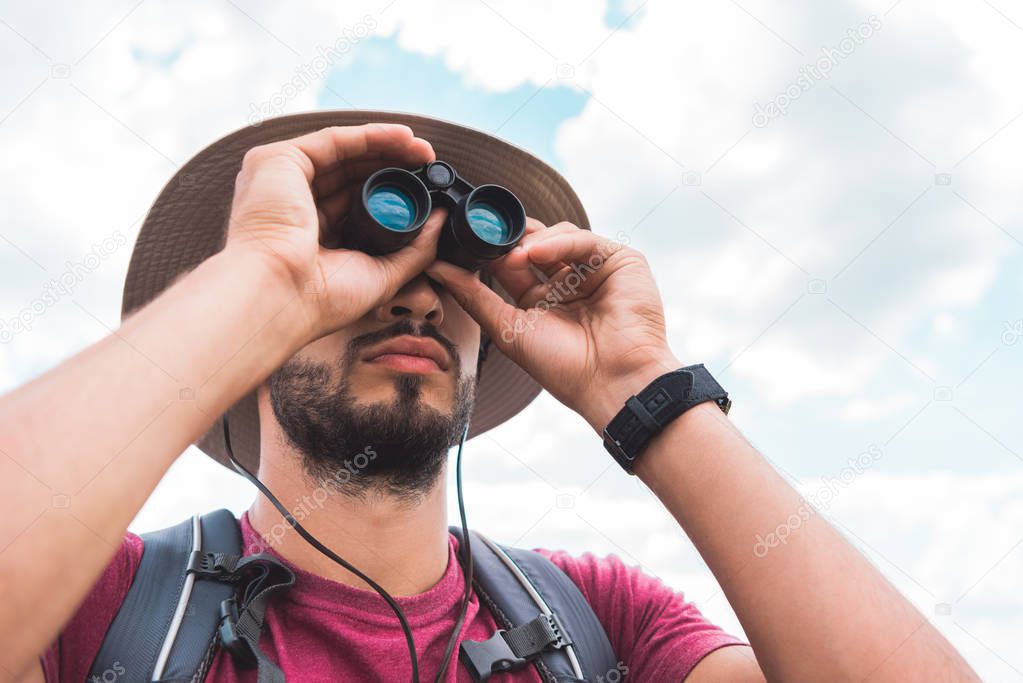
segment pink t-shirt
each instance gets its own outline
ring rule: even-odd
[[[296,585],[271,602],[259,646],[279,666],[290,681],[409,681],[411,670],[405,639],[395,615],[376,593],[329,580],[288,564],[296,574]],[[681,681],[711,650],[742,643],[705,620],[698,609],[660,581],[624,564],[616,555],[600,558],[587,553],[575,558],[564,552],[540,550],[570,577],[590,603],[603,626],[619,659],[619,672],[604,678],[618,681],[623,673],[632,681]],[[47,681],[83,681],[110,625],[130,586],[143,552],[143,539],[128,532],[119,551],[59,637],[41,658]],[[463,591],[463,574],[456,558],[457,540],[451,536],[448,568],[436,586],[417,596],[398,598],[412,629],[419,658],[421,681],[433,681],[457,615]],[[494,634],[498,624],[474,595],[469,607],[460,639],[485,640]],[[256,682],[256,670],[239,667],[227,652],[220,649],[205,680],[218,683]],[[247,515],[242,516],[241,523],[246,552],[272,552],[249,525]],[[494,683],[540,680],[533,666],[492,677]],[[458,662],[456,645],[445,681],[470,682],[469,674]]]

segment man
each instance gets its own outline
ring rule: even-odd
[[[666,340],[661,299],[643,255],[565,221],[546,228],[539,220],[514,250],[489,268],[494,290],[474,274],[434,258],[445,211],[437,209],[410,246],[383,256],[323,247],[371,171],[386,165],[411,168],[442,157],[475,181],[505,183],[520,196],[530,213],[548,224],[566,218],[585,225],[585,215],[562,178],[539,161],[492,137],[444,121],[376,112],[328,112],[265,121],[216,143],[186,165],[157,201],[140,233],[125,289],[124,309],[129,314],[120,330],[0,400],[4,543],[0,557],[2,666],[9,680],[82,680],[120,606],[143,552],[140,539],[124,531],[173,460],[195,440],[222,463],[230,450],[288,507],[292,501],[317,500],[301,522],[321,542],[363,572],[399,601],[415,637],[423,681],[446,665],[446,680],[469,680],[455,650],[444,659],[460,604],[463,575],[445,517],[445,456],[469,424],[472,436],[514,415],[536,393],[533,380],[577,413],[600,435],[629,398],[663,375],[687,364],[675,357]],[[741,436],[713,400],[690,407],[658,430],[629,466],[649,486],[695,543],[741,620],[750,648],[709,624],[680,595],[615,559],[546,553],[584,592],[621,661],[605,679],[707,681],[977,680],[957,653],[879,573],[818,515],[801,516],[785,543],[758,553],[754,541],[806,508],[800,497]],[[292,567],[297,584],[269,607],[260,646],[291,680],[409,680],[410,663],[394,616],[367,584],[304,542],[261,495],[241,521],[249,552],[268,551]],[[476,598],[470,603],[459,640],[484,640],[494,633],[495,617]],[[215,653],[207,680],[256,680],[223,649]],[[538,680],[536,670],[524,668],[494,680]],[[110,671],[110,679],[150,680],[137,672]],[[481,329],[493,347],[480,361]]]

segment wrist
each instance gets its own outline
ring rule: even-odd
[[[592,397],[581,413],[597,434],[602,436],[605,427],[623,407],[628,398],[636,394],[659,376],[680,368],[684,365],[668,350],[651,358],[627,373],[600,384],[600,388]]]
[[[635,461],[633,472],[638,478],[652,488],[659,475],[665,473],[667,468],[685,463],[691,464],[691,450],[713,450],[709,443],[732,430],[730,423],[717,405],[712,402],[706,402],[692,407],[670,423],[650,441],[642,456]],[[669,482],[677,475],[677,471],[671,471],[666,478]]]
[[[208,259],[207,264],[222,273],[222,279],[230,284],[240,296],[239,306],[252,307],[254,316],[264,323],[264,331],[293,353],[317,337],[316,318],[308,308],[307,301],[291,273],[277,262],[256,251],[240,249],[225,249]]]

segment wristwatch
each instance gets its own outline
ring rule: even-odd
[[[681,368],[658,377],[637,394],[630,397],[620,412],[608,423],[603,432],[603,442],[606,449],[628,474],[633,474],[633,465],[651,439],[673,420],[693,406],[713,400],[726,415],[732,405],[727,393],[706,369],[702,363]]]

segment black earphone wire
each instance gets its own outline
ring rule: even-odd
[[[440,682],[447,669],[450,658],[464,623],[472,593],[472,584],[474,577],[474,567],[471,551],[471,546],[467,524],[463,495],[462,474],[462,457],[463,447],[468,434],[468,425],[462,435],[456,458],[456,489],[462,535],[459,551],[462,561],[465,585],[463,598],[459,616],[453,629],[442,660],[441,668],[435,679],[436,683]]]
[[[403,610],[389,593],[357,568],[326,547],[301,525],[265,485],[235,458],[231,447],[227,414],[222,417],[226,452],[234,469],[256,487],[274,506],[293,529],[308,543],[322,554],[363,580],[385,600],[398,619],[405,637],[410,657],[413,683],[420,683],[417,654],[411,629]],[[456,458],[456,486],[463,542],[459,552],[463,557],[463,570],[465,577],[465,589],[459,615],[446,648],[441,668],[434,682],[439,683],[446,672],[449,660],[463,625],[471,597],[473,574],[473,565],[463,495],[461,466],[463,449],[468,433],[467,426],[461,438]]]

